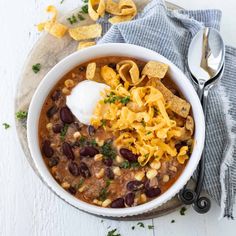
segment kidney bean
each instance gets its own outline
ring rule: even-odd
[[[129,206],[132,206],[134,202],[135,194],[133,192],[129,192],[131,193],[126,194],[125,199],[125,204]]]
[[[136,191],[140,190],[144,188],[144,183],[141,181],[136,180],[128,182],[126,186],[129,191]]]
[[[92,136],[95,134],[96,130],[94,126],[90,125],[88,127],[88,133],[91,137]]]
[[[68,166],[68,169],[70,173],[74,176],[78,176],[80,173],[79,172],[79,168],[76,162],[70,162]]]
[[[42,150],[43,154],[48,158],[51,158],[53,156],[54,152],[55,151],[51,148],[50,144],[52,143],[48,140],[44,140],[42,146]]]
[[[57,165],[59,162],[59,158],[56,156],[52,157],[49,159],[48,165],[50,168]]]
[[[113,159],[109,157],[108,158],[104,158],[103,161],[103,163],[107,166],[112,166],[113,163]]]
[[[161,189],[157,187],[158,188],[151,187],[145,190],[145,195],[146,193],[147,197],[151,198],[159,196],[161,193]]]
[[[64,123],[71,124],[73,121],[74,123],[74,117],[72,113],[71,112],[68,107],[62,107],[60,111],[60,118]]]
[[[119,198],[115,199],[113,202],[112,200],[111,207],[112,208],[124,208],[125,207],[124,198]]]
[[[130,150],[125,148],[121,148],[120,151],[121,156],[127,160],[131,162],[133,162],[137,161],[138,157],[138,155],[133,154],[131,150],[130,152]]]
[[[58,111],[58,107],[54,106],[50,107],[47,111],[46,114],[48,118],[52,118],[54,114],[56,114]]]
[[[79,171],[82,177],[87,178],[91,177],[91,174],[89,169],[87,165],[83,162],[82,161],[79,165]]]
[[[116,64],[114,63],[109,63],[108,66],[115,70],[116,70]]]
[[[94,147],[88,146],[84,146],[86,147],[82,147],[80,150],[80,154],[81,156],[85,156],[94,157],[95,155],[99,153],[99,151]]]
[[[73,195],[77,194],[76,193],[76,189],[74,187],[70,186],[68,189],[68,192],[72,194]]]
[[[69,143],[65,142],[62,144],[62,149],[63,153],[68,159],[73,160],[75,159],[74,153]]]
[[[61,91],[59,90],[57,90],[53,92],[51,96],[51,98],[53,101],[57,101],[60,97],[61,95]]]
[[[114,179],[114,174],[112,170],[110,170],[112,169],[108,167],[105,169],[105,173],[107,177],[107,178],[112,179]]]
[[[54,133],[60,133],[63,127],[63,125],[61,124],[55,124],[52,128]]]

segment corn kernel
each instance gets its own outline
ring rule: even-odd
[[[46,126],[47,129],[50,130],[52,129],[53,124],[52,123],[48,123]]]
[[[102,170],[101,168],[99,172],[95,174],[96,178],[100,179],[101,178],[104,176],[105,172],[104,168],[102,168]]]
[[[117,163],[121,163],[124,162],[124,158],[118,155],[117,154],[116,158],[115,158]]]
[[[169,169],[170,171],[177,172],[177,167],[173,166],[170,166]]]
[[[96,199],[95,200],[94,198],[93,203],[100,206],[102,205],[102,201],[100,201]]]
[[[84,192],[85,188],[86,190],[86,185],[83,185],[83,186],[78,189],[78,190],[80,193]]]
[[[78,131],[76,131],[73,135],[74,139],[79,139],[77,138],[81,137],[81,133]]]
[[[69,95],[70,94],[70,90],[68,88],[64,87],[62,90],[62,93],[66,95]]]
[[[145,195],[144,193],[140,195],[140,202],[143,203],[147,202],[147,198],[146,193]]]
[[[104,142],[104,140],[99,140],[97,137],[95,140],[99,147],[100,145],[100,147],[103,146]]]
[[[151,169],[147,171],[146,175],[148,179],[151,179],[157,176],[157,170],[155,169]]]
[[[150,167],[157,170],[160,169],[161,165],[161,162],[156,160],[155,159],[152,163],[151,161]]]
[[[68,88],[72,88],[74,85],[74,81],[70,79],[67,79],[64,83],[67,89]]]
[[[71,185],[67,182],[63,182],[61,185],[63,188],[68,189],[70,186]]]
[[[110,199],[106,199],[106,200],[102,202],[102,207],[106,207],[111,204],[112,201]]]
[[[121,169],[118,167],[114,167],[113,172],[116,176],[120,176],[121,174]]]
[[[139,181],[140,181],[144,178],[145,174],[145,172],[143,171],[138,171],[137,173],[136,171],[134,178]]]
[[[94,156],[94,160],[97,161],[101,161],[103,159],[103,155],[101,154],[97,154]]]
[[[163,182],[168,182],[169,180],[169,175],[164,175],[163,178]]]

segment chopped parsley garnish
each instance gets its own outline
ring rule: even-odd
[[[120,236],[122,235],[118,233],[117,230],[118,229],[112,229],[114,230],[110,230],[107,234],[107,236]]]
[[[175,220],[171,220],[171,223],[175,223]]]
[[[97,143],[95,139],[94,139],[90,141],[91,146],[97,146]]]
[[[132,226],[131,229],[134,230],[135,228],[135,226]]]
[[[153,229],[155,227],[152,225],[148,225],[148,229]]]
[[[144,223],[142,222],[138,222],[137,225],[143,228],[145,228]]]
[[[78,189],[83,185],[84,181],[84,179],[82,177],[77,185],[76,183],[74,187],[76,190]]]
[[[82,146],[85,144],[86,140],[87,139],[83,136],[81,136],[79,140],[79,144]]]
[[[27,118],[28,112],[26,111],[20,111],[16,112],[16,118],[19,120],[23,120]]]
[[[149,156],[149,153],[148,153],[143,156],[146,158]]]
[[[79,20],[82,21],[86,19],[80,14],[77,15]]]
[[[116,152],[114,148],[113,149],[112,141],[109,141],[105,142],[101,148],[101,155],[102,153],[105,157],[106,158],[110,158],[114,159],[116,156]]]
[[[77,17],[76,19],[75,15],[73,15],[70,17],[66,19],[68,20],[70,24],[73,24],[78,22]]]
[[[109,194],[108,189],[109,186],[111,182],[110,180],[106,180],[106,184],[104,188],[102,188],[102,190],[100,192],[99,196],[99,200],[103,201],[107,199],[107,195]]]
[[[60,3],[61,4],[66,0],[61,0]]]
[[[146,127],[146,124],[143,118],[141,122],[143,127]]]
[[[121,163],[120,167],[125,169],[138,167],[141,165],[137,162],[134,162],[130,163],[129,161],[125,160],[125,161]]]
[[[35,64],[32,66],[32,69],[35,74],[39,72],[41,68],[41,64],[39,63]]]
[[[88,3],[88,0],[82,0],[82,2],[87,3]]]
[[[152,133],[153,132],[149,131],[145,134],[148,135]]]
[[[182,207],[180,210],[180,215],[185,215],[186,209],[187,211],[186,207]]]
[[[111,93],[107,95],[107,96],[104,100],[105,105],[106,103],[110,103],[110,104],[112,103],[119,102],[123,104],[124,105],[125,105],[130,101],[130,97],[129,96],[123,97],[115,95],[114,91],[113,93],[112,91]]]
[[[68,124],[65,124],[63,128],[61,129],[60,136],[61,140],[64,140],[69,126]]]
[[[81,7],[81,9],[80,13],[82,13],[87,14],[88,12],[88,5],[85,5]]]
[[[10,125],[6,123],[1,124],[3,125],[5,129],[11,128],[10,127]]]

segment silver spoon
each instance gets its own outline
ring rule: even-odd
[[[222,38],[218,31],[214,29],[210,28],[204,28],[197,33],[193,39],[190,45],[188,53],[188,66],[193,80],[198,86],[198,95],[203,107],[204,114],[206,115],[207,103],[207,97],[210,89],[219,81],[223,74],[224,69],[225,51],[225,46]],[[200,197],[201,192],[205,173],[205,164],[204,149],[203,151],[199,165],[199,171],[197,183],[196,187],[194,191],[186,188],[186,187],[181,191],[179,196],[183,203],[188,204],[193,204],[193,208],[199,213],[205,213],[209,210],[211,205],[210,200],[206,197]]]

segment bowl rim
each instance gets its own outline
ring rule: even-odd
[[[152,50],[139,46],[131,44],[119,43],[109,43],[105,44],[101,44],[75,52],[66,57],[56,64],[45,76],[37,88],[31,100],[28,112],[27,125],[27,140],[32,158],[40,176],[43,181],[55,194],[68,203],[73,206],[84,211],[97,215],[113,217],[122,217],[135,215],[147,212],[158,207],[166,202],[176,195],[191,177],[199,162],[204,145],[205,137],[205,121],[202,107],[195,90],[190,82],[181,70],[165,57]],[[183,94],[186,99],[191,103],[192,111],[195,123],[195,133],[194,135],[195,143],[191,157],[183,171],[173,185],[165,192],[158,197],[144,204],[128,208],[120,208],[116,209],[99,207],[85,202],[76,198],[61,187],[52,176],[43,160],[40,149],[38,139],[38,127],[39,117],[44,101],[53,87],[63,76],[77,65],[95,58],[113,56],[124,56],[131,57],[147,61],[150,60],[158,60],[169,65],[171,78]]]

